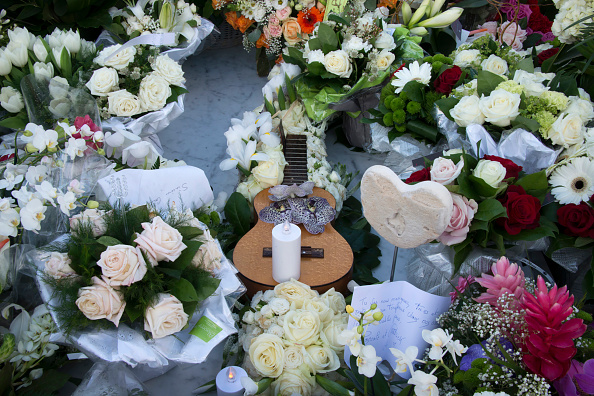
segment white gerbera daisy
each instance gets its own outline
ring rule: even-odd
[[[396,88],[395,93],[400,93],[406,84],[411,81],[417,81],[424,85],[428,85],[431,79],[431,71],[432,67],[430,63],[424,63],[420,66],[417,60],[416,62],[410,63],[408,68],[403,68],[397,72],[395,74],[394,78],[391,83]]]
[[[550,184],[553,186],[552,193],[561,204],[568,204],[572,203],[577,205],[582,201],[588,201],[594,193],[594,162],[585,157],[580,157],[574,159],[568,164],[555,169],[550,178]]]

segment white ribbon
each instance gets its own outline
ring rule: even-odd
[[[150,34],[142,35],[128,41],[124,44],[118,49],[105,58],[105,61],[107,61],[119,53],[127,48],[132,47],[138,45],[142,45],[165,46],[169,46],[176,45],[176,33],[169,32],[169,33]]]

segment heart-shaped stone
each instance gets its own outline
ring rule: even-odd
[[[450,192],[439,183],[428,181],[421,182],[415,185],[407,185],[391,170],[385,166],[378,165],[368,168],[362,179],[361,186],[361,199],[365,217],[374,229],[389,242],[400,248],[413,248],[433,240],[440,236],[449,224],[453,208],[453,202]]]

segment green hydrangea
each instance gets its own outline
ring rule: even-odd
[[[543,110],[536,113],[532,118],[537,121],[540,125],[539,131],[544,138],[548,138],[548,133],[552,124],[555,122],[556,118],[550,111]]]
[[[405,112],[403,109],[399,109],[399,110],[394,111],[393,116],[393,120],[395,124],[402,124],[405,122],[406,116]]]
[[[569,100],[567,96],[560,92],[554,91],[545,91],[540,98],[544,100],[548,107],[552,107],[558,111],[563,111],[568,105]]]
[[[520,94],[523,92],[523,87],[519,84],[516,82],[512,80],[508,80],[500,83],[496,88],[497,89],[502,89],[507,91],[511,93]]]
[[[410,114],[415,114],[419,113],[421,109],[421,105],[420,103],[415,101],[412,101],[407,104],[406,111]]]
[[[400,97],[394,97],[394,99],[390,102],[390,106],[389,108],[393,111],[395,111],[403,109],[405,106],[405,101]]]
[[[383,124],[386,126],[391,126],[394,124],[393,121],[393,113],[388,113],[383,116]]]

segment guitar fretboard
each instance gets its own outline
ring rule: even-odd
[[[308,180],[307,167],[307,136],[303,135],[288,135],[284,140],[284,150],[285,159],[289,164],[285,166],[283,183],[284,185],[301,184]]]

